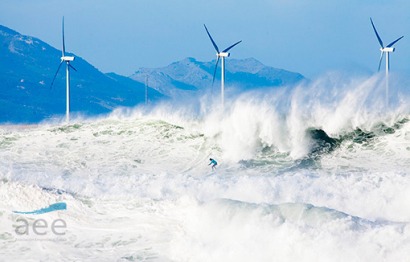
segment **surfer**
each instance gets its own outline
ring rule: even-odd
[[[209,159],[210,161],[209,165],[213,165],[210,167],[212,167],[212,171],[214,171],[216,169],[217,163],[214,159],[211,158]]]

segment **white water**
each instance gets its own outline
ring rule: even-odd
[[[409,95],[405,88],[392,90],[390,110],[384,109],[383,84],[378,78],[336,82],[332,76],[296,89],[276,89],[262,93],[248,93],[237,97],[228,103],[223,116],[219,109],[201,108],[200,112],[179,106],[158,106],[148,113],[138,109],[127,113],[119,111],[104,119],[80,120],[70,125],[46,123],[36,126],[0,126],[0,260],[9,261],[379,261],[408,261],[410,246],[410,128],[410,118]],[[13,210],[35,210],[57,202],[67,202],[67,210],[40,215],[24,215],[32,222],[40,217],[50,222],[59,217],[67,222],[66,234],[59,240],[49,232],[45,237],[31,233],[27,236],[18,236],[13,226],[21,215],[13,214]],[[313,142],[306,132],[307,128],[320,128],[333,138],[341,138],[358,128],[376,134],[373,138],[360,142],[345,138],[333,151],[309,158]],[[216,173],[210,174],[209,157],[215,158],[221,163]],[[381,123],[395,132],[382,132]]]

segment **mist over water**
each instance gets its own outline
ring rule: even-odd
[[[97,119],[78,119],[69,124],[59,123],[44,123],[34,126],[0,126],[0,253],[9,261],[18,259],[26,261],[50,260],[149,261],[284,261],[406,261],[410,247],[410,175],[410,92],[405,81],[392,76],[389,95],[389,106],[385,104],[385,82],[381,76],[350,79],[333,73],[319,79],[293,87],[256,90],[238,94],[230,94],[223,110],[219,105],[219,97],[203,96],[199,102],[176,101],[147,108],[121,109],[106,117]],[[63,242],[50,241],[41,236],[20,236],[15,233],[16,220],[20,217],[12,210],[35,210],[57,202],[67,202],[67,210],[41,215],[45,219],[63,218],[68,226]],[[220,163],[214,174],[208,165],[210,156]],[[26,216],[32,223],[38,216]]]

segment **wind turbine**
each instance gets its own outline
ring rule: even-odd
[[[69,122],[70,106],[70,68],[71,68],[76,71],[78,71],[69,63],[73,61],[74,61],[75,57],[73,56],[66,56],[65,53],[65,48],[64,27],[64,18],[63,16],[62,23],[62,54],[61,61],[55,74],[50,87],[51,88],[61,67],[64,62],[66,63],[66,121]]]
[[[379,62],[378,71],[380,71],[383,55],[386,54],[386,106],[388,106],[389,83],[389,73],[390,67],[389,54],[395,51],[394,44],[395,44],[405,36],[402,36],[397,39],[386,46],[384,46],[383,42],[377,31],[372,19],[371,17],[370,19],[371,23],[381,48],[380,47],[381,54]]]
[[[231,55],[228,51],[238,44],[242,42],[243,41],[239,41],[232,45],[222,51],[219,51],[219,49],[215,42],[211,36],[205,24],[204,25],[204,26],[209,37],[217,53],[217,59],[214,71],[212,84],[214,84],[217,67],[220,59],[221,59],[221,99],[222,107],[224,104],[224,90],[225,72],[225,57],[229,57]]]

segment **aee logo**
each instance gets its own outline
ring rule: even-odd
[[[36,235],[42,236],[47,235],[50,231],[48,228],[49,225],[45,219],[39,219],[35,220],[32,224],[32,230],[30,230],[30,225],[28,220],[23,218],[20,218],[15,221],[19,223],[18,225],[14,225],[15,227],[15,231],[17,235],[27,235],[27,236],[32,232]],[[50,225],[51,233],[55,235],[60,236],[65,235],[67,226],[66,222],[62,219],[57,219],[52,221]]]
[[[31,218],[30,220],[22,217],[19,217],[15,222],[19,224],[12,225],[15,227],[15,233],[21,236],[25,235],[27,236],[33,233],[38,236],[42,236],[46,235],[50,233],[54,235],[59,236],[65,235],[67,226],[65,220],[61,219],[55,219],[51,221],[47,221],[46,219],[36,219],[30,224]],[[62,202],[60,203],[56,203],[44,208],[39,209],[31,211],[12,211],[16,214],[29,215],[38,215],[55,211],[68,209],[66,203]]]

